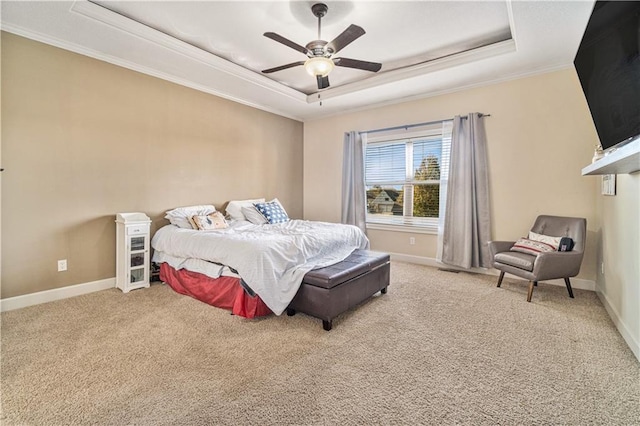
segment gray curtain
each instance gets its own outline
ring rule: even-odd
[[[443,234],[442,263],[467,269],[474,267],[490,267],[490,259],[488,245],[491,233],[489,207],[489,181],[488,176],[486,138],[482,115],[478,113],[472,113],[465,117],[455,116],[453,122],[449,177]]]
[[[366,134],[362,134],[352,131],[344,134],[343,161],[342,188],[342,223],[358,226],[364,232],[366,232],[366,196],[364,184],[364,146],[366,142]]]
[[[444,224],[446,213],[446,208],[448,188],[449,170],[451,147],[452,130],[453,120],[447,120],[442,122],[442,158],[440,172],[439,210],[438,223],[438,234],[436,260],[442,263],[442,256],[444,240]]]

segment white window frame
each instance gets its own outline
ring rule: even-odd
[[[441,180],[414,181],[413,148],[413,142],[418,140],[433,139],[443,139],[442,127],[440,123],[437,127],[433,126],[426,129],[409,131],[401,130],[376,136],[368,135],[367,140],[367,145],[381,144],[405,141],[405,180],[401,182],[385,182],[384,185],[402,185],[404,193],[403,216],[376,215],[366,212],[366,229],[431,234],[437,234],[439,218],[420,218],[417,222],[413,217],[413,189],[415,185],[441,185]],[[408,188],[411,194],[410,203],[406,203]],[[365,192],[367,187],[372,185],[368,183],[365,175]],[[364,151],[366,168],[366,145]]]

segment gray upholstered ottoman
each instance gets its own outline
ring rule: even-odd
[[[299,290],[287,309],[287,315],[292,316],[298,311],[323,320],[323,328],[328,331],[332,329],[332,321],[335,317],[369,298],[380,290],[382,294],[386,293],[390,277],[390,256],[385,253],[363,250],[355,250],[351,255],[341,262],[327,267],[310,271],[305,276]]]

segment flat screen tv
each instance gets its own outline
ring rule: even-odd
[[[602,146],[605,150],[640,136],[640,1],[596,1],[574,61],[575,67],[583,90]]]

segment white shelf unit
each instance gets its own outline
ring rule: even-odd
[[[582,175],[594,175],[623,174],[633,173],[640,170],[640,138],[639,138],[619,148],[607,155],[582,169]]]
[[[134,213],[117,213],[116,219],[116,287],[120,289],[125,293],[135,289],[149,287],[150,285],[150,261],[149,257],[150,233],[150,218],[143,213],[136,212]]]

